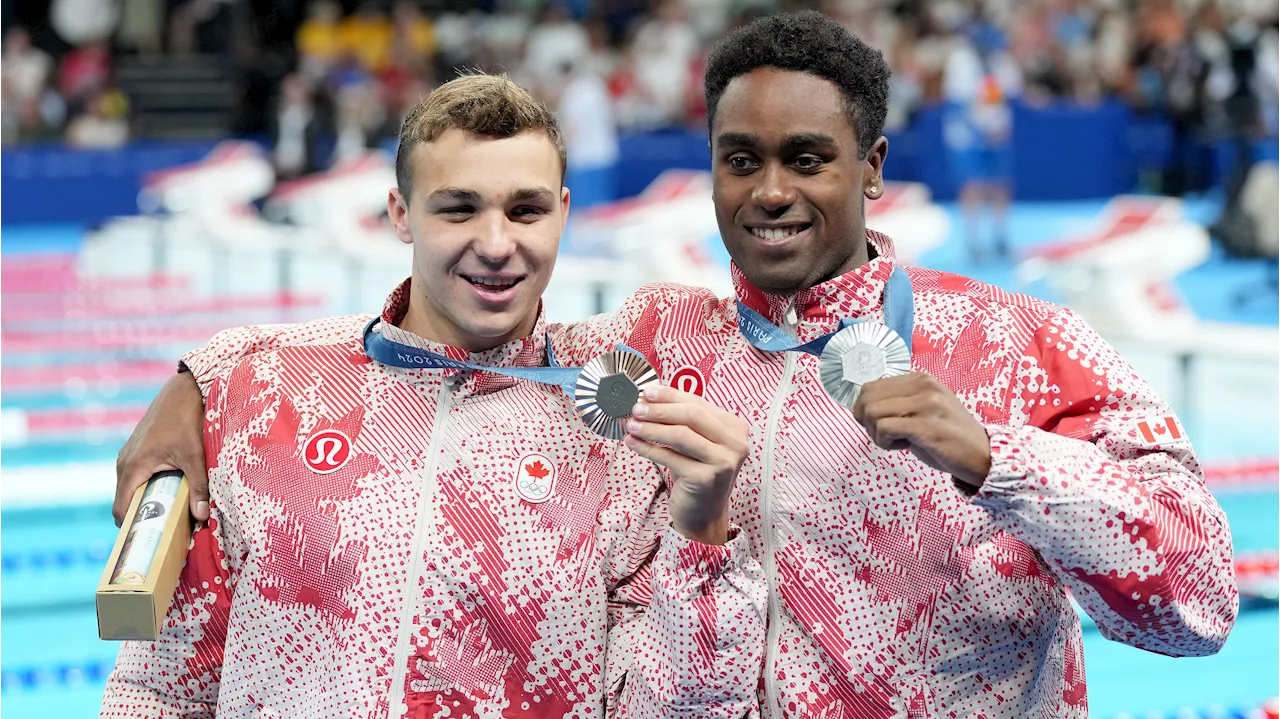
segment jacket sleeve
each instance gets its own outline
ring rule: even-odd
[[[231,596],[235,578],[224,560],[220,512],[212,507],[210,521],[193,532],[192,543],[160,636],[155,642],[130,641],[123,644],[106,685],[100,717],[148,717],[213,718],[215,714]]]
[[[707,545],[688,539],[668,525],[665,491],[659,491],[647,512],[635,522],[626,539],[627,549],[611,558],[612,574],[624,576],[612,584],[608,607],[609,625],[606,670],[607,714],[611,717],[759,717],[757,693],[762,671],[766,630],[767,587],[762,567],[750,554],[746,533],[738,531],[725,546]]]
[[[234,528],[237,520],[220,503],[217,460],[222,448],[227,426],[225,422],[205,422],[204,445],[210,468],[212,493],[209,522],[195,528],[184,566],[159,637],[155,642],[125,641],[117,656],[116,665],[107,682],[100,714],[103,718],[156,717],[214,718],[231,603],[239,573],[242,539]],[[220,416],[226,416],[228,380],[220,375],[204,385],[206,404]],[[234,367],[245,374],[249,366],[247,362]]]
[[[1108,638],[1169,656],[1204,656],[1222,648],[1237,616],[1239,601],[1234,579],[1231,539],[1225,515],[1204,484],[1201,468],[1185,433],[1172,411],[1115,351],[1074,314],[1062,310],[1041,324],[1014,370],[1009,427],[989,427],[992,461],[990,473],[973,499],[1004,529],[1038,551]]]
[[[706,318],[719,302],[710,290],[665,283],[642,286],[615,311],[598,315],[567,325],[553,325],[549,328],[552,342],[560,364],[567,366],[581,366],[602,353],[615,349],[618,344],[624,344],[642,354],[652,363],[656,361],[656,344],[660,338],[667,340],[704,329]]]
[[[209,384],[214,378],[223,376],[240,361],[256,353],[274,350],[297,342],[299,330],[306,325],[288,324],[254,325],[231,328],[219,332],[203,347],[185,353],[180,359],[179,367],[190,371],[204,393],[208,395]]]

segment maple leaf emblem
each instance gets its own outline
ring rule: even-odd
[[[973,559],[973,548],[961,545],[963,530],[948,521],[933,501],[933,491],[927,491],[922,494],[915,527],[880,526],[869,517],[865,523],[869,548],[880,560],[879,565],[866,565],[856,571],[856,578],[875,588],[877,601],[900,603],[896,632],[900,636],[916,632],[921,642],[926,638],[937,598],[945,590],[962,579]]]
[[[549,472],[540,461],[536,460],[531,464],[525,465],[526,472],[532,477],[539,479],[545,478],[549,473]]]
[[[488,621],[483,617],[446,633],[429,646],[416,648],[416,669],[410,679],[410,688],[416,692],[456,692],[473,702],[491,701],[498,696],[503,686],[504,675],[514,662],[514,655],[490,637]]]
[[[360,539],[341,543],[336,505],[352,498],[361,492],[357,481],[378,469],[377,457],[357,451],[339,470],[325,474],[315,474],[304,466],[297,437],[301,416],[289,397],[284,397],[266,435],[249,439],[250,452],[240,458],[240,470],[246,486],[279,503],[281,514],[266,521],[268,551],[258,589],[263,598],[286,605],[309,605],[341,621],[355,617],[355,610],[343,599],[355,588],[368,547]],[[358,407],[336,422],[319,421],[315,430],[337,429],[349,437],[358,437],[364,410]]]

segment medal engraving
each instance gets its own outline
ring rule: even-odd
[[[881,378],[904,374],[910,372],[910,352],[904,340],[888,326],[873,322],[863,322],[846,328],[836,333],[823,350],[820,361],[819,375],[822,385],[832,399],[846,408],[852,408],[863,385]]]
[[[861,385],[884,376],[885,372],[885,356],[884,351],[877,347],[864,342],[855,346],[842,357],[843,378],[846,382]]]
[[[612,351],[597,357],[583,367],[575,388],[574,398],[576,408],[586,424],[595,432],[609,439],[619,440],[626,434],[621,424],[630,414],[641,393],[647,386],[660,382],[657,374],[643,357],[628,351]]]

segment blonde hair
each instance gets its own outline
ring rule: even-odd
[[[544,131],[556,147],[560,164],[562,183],[567,161],[565,144],[555,116],[543,102],[504,75],[477,74],[464,75],[442,85],[418,102],[406,116],[400,134],[396,160],[396,179],[401,193],[408,198],[412,189],[412,171],[409,158],[414,147],[421,143],[433,142],[449,129],[459,129],[473,134],[491,138],[509,138],[526,131]]]

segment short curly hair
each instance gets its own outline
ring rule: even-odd
[[[732,32],[720,40],[709,53],[704,82],[709,127],[713,126],[718,103],[729,83],[735,78],[763,67],[803,72],[831,81],[839,88],[845,111],[858,139],[860,156],[865,157],[882,133],[887,112],[890,69],[881,52],[850,33],[840,24],[816,11],[809,10],[795,13],[781,13],[760,18]]]

